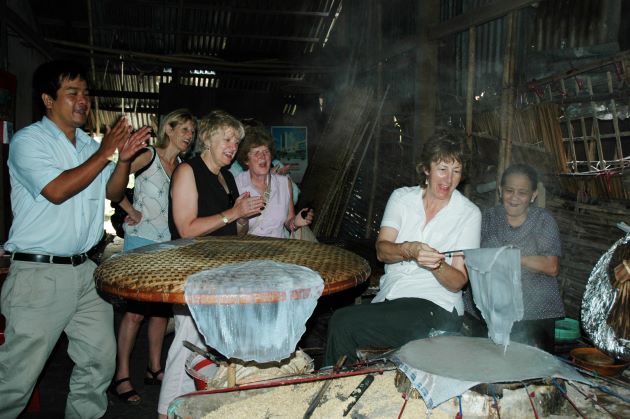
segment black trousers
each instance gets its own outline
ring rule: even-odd
[[[454,332],[460,331],[462,319],[454,309],[451,313],[430,301],[418,298],[402,298],[374,304],[363,304],[346,307],[335,311],[329,322],[328,333],[324,362],[325,366],[335,364],[342,355],[346,355],[349,363],[357,361],[356,351],[359,348],[396,348],[416,339],[426,338],[432,330],[440,330]]]

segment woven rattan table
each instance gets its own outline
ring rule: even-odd
[[[323,295],[330,294],[354,287],[365,281],[370,276],[370,267],[366,260],[347,250],[329,245],[303,241],[252,236],[238,237],[207,237],[179,240],[147,246],[106,260],[96,269],[95,276],[98,289],[107,294],[131,300],[185,304],[184,289],[185,280],[194,273],[232,263],[254,260],[268,260],[305,266],[319,273],[325,284]]]

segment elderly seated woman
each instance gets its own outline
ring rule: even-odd
[[[236,158],[245,171],[236,176],[235,180],[240,194],[248,193],[253,197],[263,197],[265,204],[264,211],[259,215],[249,218],[249,233],[254,235],[283,238],[288,236],[287,232],[292,232],[299,228],[311,224],[314,215],[312,209],[304,208],[296,215],[294,208],[292,182],[289,177],[272,172],[271,164],[275,154],[275,147],[274,140],[264,128],[247,126],[245,130],[245,136],[239,147]]]
[[[427,337],[432,330],[459,331],[464,313],[461,291],[468,281],[463,254],[447,256],[441,253],[449,250],[479,248],[481,214],[478,208],[456,189],[461,179],[464,166],[464,140],[447,133],[438,133],[425,143],[419,164],[420,186],[396,189],[390,197],[385,210],[376,244],[377,258],[385,263],[385,273],[381,279],[379,292],[371,304],[356,305],[336,310],[329,323],[328,336],[324,363],[331,366],[344,354],[350,362],[357,360],[356,349],[361,348],[386,348],[399,347],[410,341]]]
[[[561,256],[561,245],[558,227],[552,215],[546,210],[533,205],[537,197],[538,176],[535,169],[525,164],[513,164],[504,171],[500,184],[500,204],[483,212],[481,235],[481,247],[494,248],[511,245],[521,249],[522,285],[524,316],[522,320],[514,324],[510,336],[511,340],[536,346],[549,352],[553,352],[555,335],[555,320],[564,316],[564,307],[557,279],[559,272],[559,256]],[[478,321],[472,320],[473,335],[487,337],[487,331],[479,313],[473,305],[470,291],[466,291],[465,296],[466,312]]]

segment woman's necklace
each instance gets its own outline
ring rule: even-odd
[[[264,208],[259,216],[254,219],[255,224],[251,227],[253,231],[257,226],[261,225],[264,219],[264,216],[267,209],[267,204],[270,198],[271,194],[271,175],[270,171],[267,175],[266,180],[265,189],[261,195],[263,199],[264,203]]]

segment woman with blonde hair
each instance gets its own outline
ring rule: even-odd
[[[177,109],[164,117],[158,131],[155,147],[148,146],[131,163],[131,172],[135,174],[135,180],[133,204],[126,197],[118,204],[128,213],[123,226],[125,232],[124,245],[124,252],[153,243],[168,241],[172,238],[168,226],[168,194],[172,173],[181,161],[180,156],[189,149],[194,140],[196,121],[191,112],[185,109]],[[150,316],[148,323],[149,359],[144,382],[148,385],[159,385],[163,377],[163,370],[161,366],[161,353],[167,323],[171,313],[170,304],[148,303],[129,301],[118,329],[117,344],[117,369],[111,389],[112,394],[129,404],[138,404],[142,400],[131,384],[129,362],[138,331],[145,316]]]
[[[228,168],[235,156],[239,144],[244,135],[244,130],[240,121],[223,111],[214,111],[199,121],[198,138],[196,150],[201,154],[180,165],[174,173],[170,192],[171,202],[169,213],[169,222],[172,238],[189,238],[207,235],[225,236],[247,233],[248,218],[261,213],[264,205],[262,197],[253,197],[247,192],[239,195],[234,179]],[[181,395],[195,390],[193,379],[186,374],[185,361],[190,352],[183,347],[183,340],[188,341],[198,346],[204,346],[204,342],[186,306],[175,305],[173,309],[175,316],[175,336],[167,357],[164,381],[161,389],[158,407],[159,418],[166,418],[168,407],[172,400]]]

